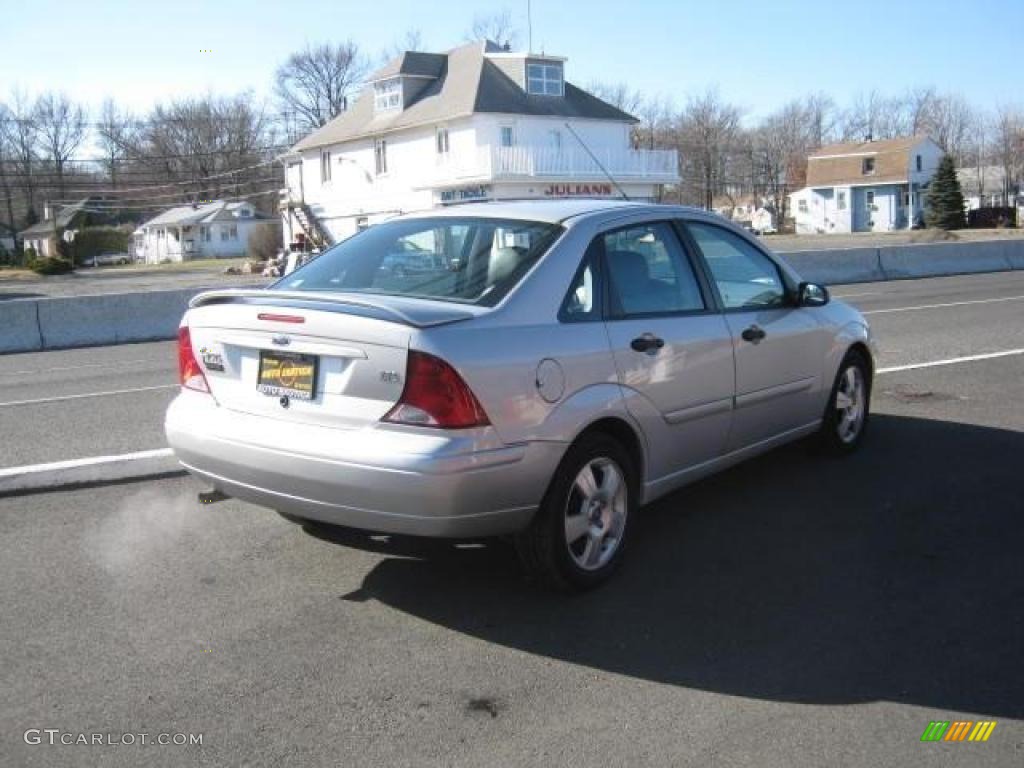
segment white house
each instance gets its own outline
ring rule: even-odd
[[[927,186],[935,172],[943,154],[942,149],[930,138],[923,136],[839,144],[827,146],[808,156],[807,186],[789,196],[798,234],[823,233],[843,233],[859,231],[888,231],[910,228],[922,220]]]
[[[474,42],[444,53],[406,52],[373,74],[350,109],[297,143],[284,157],[287,187],[282,193],[281,209],[286,241],[330,242],[345,238],[364,227],[397,213],[472,200],[582,196],[612,198],[623,192],[632,199],[658,200],[662,185],[679,181],[676,152],[631,149],[629,132],[637,119],[565,81],[566,59],[542,54],[510,52],[488,42]]]
[[[269,225],[268,216],[259,213],[250,202],[213,201],[209,203],[180,206],[168,210],[141,225],[134,233],[133,242],[135,257],[148,263],[157,263],[165,261],[184,261],[196,259],[245,256],[249,235],[258,229]]]
[[[1016,194],[1016,188],[1009,180],[1003,167],[994,165],[983,165],[981,166],[965,166],[957,169],[957,176],[960,183],[967,211],[990,207],[1013,206],[1019,203],[1022,196]]]

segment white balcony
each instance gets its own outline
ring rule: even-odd
[[[606,180],[608,174],[623,182],[672,183],[679,182],[677,151],[671,150],[645,150],[593,148],[594,157],[581,148],[566,148],[523,146],[503,147],[480,147],[475,154],[448,157],[440,160],[428,180],[428,184],[525,179],[540,179],[573,181],[583,179]]]

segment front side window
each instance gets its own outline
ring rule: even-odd
[[[690,222],[687,226],[703,255],[726,309],[737,309],[741,308],[758,309],[782,306],[786,303],[786,291],[778,268],[766,255],[739,235],[717,226],[698,222]]]
[[[331,180],[331,155],[330,151],[322,151],[320,157],[320,170],[321,182],[327,182]]]
[[[527,67],[527,90],[530,95],[561,96],[563,91],[562,72],[562,65],[557,63],[553,64],[529,63]]]
[[[396,110],[401,109],[402,105],[402,83],[401,78],[394,78],[389,80],[374,83],[374,107],[377,112]]]
[[[426,217],[382,222],[348,238],[274,285],[281,290],[346,292],[412,297],[488,306],[496,305],[549,248],[563,230],[558,224],[477,217]]]
[[[375,170],[377,175],[382,175],[388,173],[387,156],[387,143],[385,139],[381,138],[374,141]]]
[[[695,274],[671,225],[664,222],[640,224],[601,235],[609,281],[610,314],[620,317],[703,310],[705,305]]]

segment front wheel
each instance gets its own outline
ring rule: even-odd
[[[839,368],[819,434],[819,444],[828,452],[834,454],[852,453],[860,445],[867,427],[869,416],[871,385],[868,363],[862,353],[855,350],[847,354]]]
[[[548,586],[567,591],[589,589],[605,581],[619,564],[637,497],[635,470],[629,455],[617,441],[603,434],[586,435],[570,448],[557,469],[542,503],[529,527],[516,536],[516,546],[526,570],[536,580]]]

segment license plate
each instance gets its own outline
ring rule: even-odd
[[[318,365],[318,357],[313,355],[285,352],[262,350],[260,354],[260,361],[257,385],[257,389],[266,395],[283,396],[311,401],[314,397]]]

